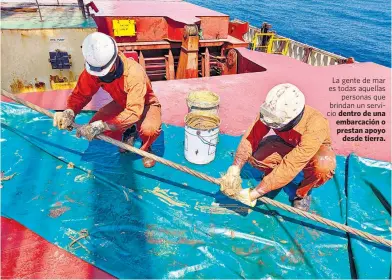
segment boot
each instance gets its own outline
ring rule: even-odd
[[[150,168],[154,166],[155,166],[156,162],[155,160],[145,157],[142,159],[144,167],[146,168]],[[149,153],[153,153],[151,149],[152,148],[148,148],[147,152]]]
[[[308,195],[302,198],[298,197],[294,199],[293,203],[293,207],[294,207],[301,210],[305,211],[309,211],[311,202],[311,197],[312,196]]]
[[[129,128],[125,131],[123,135],[122,142],[131,146],[133,146],[136,138],[137,136],[137,132],[136,125],[133,125],[133,126]],[[127,153],[128,151],[124,149],[120,148],[119,147],[119,151],[122,153]]]

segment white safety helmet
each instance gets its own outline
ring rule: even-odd
[[[98,32],[93,33],[88,35],[84,40],[82,46],[82,51],[85,61],[85,67],[88,73],[94,76],[100,77],[104,76],[108,73],[115,62],[117,57],[118,51],[117,45],[114,39],[106,34]]]
[[[265,102],[261,105],[260,112],[260,120],[266,125],[274,129],[281,129],[300,114],[304,108],[305,104],[305,98],[303,93],[295,86],[291,84],[288,83],[284,84],[280,84],[272,88],[268,93]]]

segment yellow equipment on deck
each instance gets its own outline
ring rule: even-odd
[[[290,39],[279,37],[275,37],[275,33],[270,32],[268,33],[264,33],[258,32],[260,33],[255,33],[253,38],[252,41],[252,50],[260,49],[263,53],[264,52],[271,54],[276,54],[287,55],[290,41]],[[267,38],[266,43],[264,44],[259,45],[258,43],[260,42],[260,36],[261,38],[261,42],[263,38]],[[275,42],[279,42],[277,48],[274,48]]]

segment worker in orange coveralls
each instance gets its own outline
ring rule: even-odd
[[[53,125],[61,129],[69,128],[76,116],[91,100],[100,87],[107,91],[114,100],[101,108],[93,117],[89,123],[77,129],[76,136],[79,137],[83,136],[90,141],[96,136],[102,133],[119,141],[132,145],[137,131],[142,141],[142,150],[151,152],[151,145],[161,133],[161,106],[153,91],[151,83],[142,66],[132,59],[126,58],[123,53],[119,52],[115,40],[103,33],[96,32],[87,36],[82,45],[82,50],[85,61],[85,69],[81,74],[75,88],[67,101],[67,109],[62,112],[56,112],[54,116]],[[155,161],[148,158],[143,158],[143,163],[146,168],[155,166]]]
[[[237,150],[233,164],[227,172],[240,177],[240,171],[247,161],[254,167],[264,172],[265,176],[257,187],[253,189],[244,189],[237,194],[236,198],[245,204],[253,207],[256,203],[256,199],[272,191],[283,187],[289,183],[303,170],[304,178],[296,191],[296,196],[292,203],[294,207],[307,211],[310,207],[311,197],[309,193],[312,189],[320,186],[332,178],[335,172],[336,162],[335,154],[331,146],[329,123],[319,111],[305,104],[305,98],[302,92],[295,86],[291,84],[281,84],[272,88],[267,95],[265,102],[261,106],[260,113],[243,137]],[[276,135],[265,137],[271,128]]]

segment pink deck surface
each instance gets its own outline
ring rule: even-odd
[[[79,258],[63,249],[47,241],[27,228],[15,221],[4,217],[1,217],[1,275],[1,279],[19,279],[23,278],[32,279],[114,279],[116,278]]]
[[[260,106],[269,90],[277,84],[288,82],[294,84],[304,92],[307,104],[319,110],[326,116],[330,109],[330,102],[339,104],[342,92],[329,92],[329,87],[334,85],[331,78],[370,78],[386,78],[385,88],[386,101],[382,101],[386,106],[382,109],[374,109],[368,111],[382,111],[387,113],[387,122],[384,127],[387,131],[384,137],[388,140],[384,142],[344,142],[341,135],[336,134],[336,121],[347,117],[329,117],[333,147],[338,154],[347,155],[354,152],[360,156],[371,158],[378,160],[391,161],[391,140],[390,121],[391,117],[390,98],[390,69],[373,63],[362,63],[324,67],[314,67],[284,56],[272,55],[251,51],[240,47],[239,51],[244,59],[249,59],[263,66],[267,70],[263,72],[195,79],[163,81],[153,82],[153,87],[162,105],[163,111],[163,119],[165,123],[182,126],[184,125],[184,117],[188,111],[186,103],[186,96],[190,91],[205,89],[213,91],[220,95],[221,101],[220,106],[221,132],[232,135],[241,135],[256,117]],[[34,103],[49,109],[64,109],[65,100],[70,91],[23,94],[19,95]],[[112,99],[101,89],[86,108],[87,110],[97,110]],[[381,103],[373,101],[364,101],[361,103]]]
[[[97,4],[99,11],[95,16],[121,16],[144,17],[168,17],[176,21],[188,24],[193,24],[201,20],[198,17],[208,16],[209,17],[227,17],[229,16],[203,7],[201,7],[190,3],[177,1],[110,1],[109,3],[105,3],[99,0]]]

